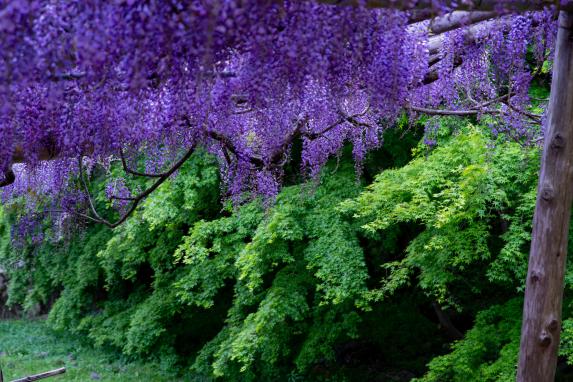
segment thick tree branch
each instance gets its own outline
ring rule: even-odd
[[[371,107],[366,107],[362,112],[348,116],[342,112],[338,112],[342,117],[318,133],[314,132],[310,133],[310,132],[301,133],[301,135],[311,140],[317,139],[323,136],[328,132],[332,130],[342,124],[346,122],[350,123],[356,126],[369,126],[366,124],[364,124],[358,121],[356,118],[366,115],[369,111]]]
[[[439,69],[440,69],[438,64],[436,61],[429,69],[429,70],[424,77],[422,81],[422,85],[428,85],[438,80],[439,78]],[[453,67],[454,69],[460,66],[463,62],[460,56],[455,56],[453,62]]]
[[[440,326],[451,340],[459,340],[463,338],[463,335],[460,330],[455,327],[452,322],[449,316],[445,313],[441,307],[437,302],[433,302],[432,305],[440,324]]]

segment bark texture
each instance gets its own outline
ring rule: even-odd
[[[550,382],[554,380],[560,336],[564,278],[573,189],[573,13],[562,11],[559,16],[559,30],[557,39],[548,116],[538,189],[526,285],[518,371],[516,379],[520,382]]]

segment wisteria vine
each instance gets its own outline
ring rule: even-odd
[[[246,195],[276,195],[295,140],[302,140],[302,173],[314,177],[324,163],[350,141],[358,168],[367,151],[382,145],[381,134],[403,113],[441,115],[494,115],[496,131],[504,131],[517,140],[538,141],[542,116],[531,113],[528,92],[531,79],[552,53],[557,26],[555,20],[557,9],[552,1],[482,1],[472,8],[473,2],[425,1],[391,1],[386,9],[371,7],[376,2],[352,1],[349,6],[333,5],[329,1],[227,0],[121,0],[106,2],[94,0],[0,0],[0,186],[4,186],[3,202],[26,196],[29,210],[34,212],[38,195],[49,196],[52,212],[75,215],[114,227],[122,223],[144,198],[174,173],[196,147],[202,147],[219,157],[226,192],[238,201]],[[106,221],[95,208],[84,180],[93,167],[120,161],[127,176],[155,178],[146,190],[130,190],[121,180],[113,179],[106,192],[122,213],[117,221]]]

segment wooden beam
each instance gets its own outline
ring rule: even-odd
[[[498,14],[494,11],[456,11],[431,19],[429,26],[429,31],[434,34],[440,34],[462,27],[478,23],[490,19],[495,18]]]
[[[65,367],[42,373],[14,380],[11,382],[31,382],[36,381],[54,376],[62,374],[66,372],[66,368]]]
[[[467,28],[463,30],[463,38],[465,43],[469,44],[476,41],[476,37],[482,32],[486,31],[493,28],[500,23],[506,26],[507,21],[491,20],[483,21],[474,25],[472,25]],[[428,41],[428,50],[430,55],[435,55],[439,53],[442,48],[445,38],[445,34],[441,34],[434,36],[430,37]]]
[[[452,10],[477,11],[494,11],[500,14],[511,12],[521,12],[538,10],[555,5],[555,0],[516,0],[507,2],[503,4],[498,0],[470,0],[464,1],[454,0],[450,0],[443,3]],[[437,15],[439,10],[435,8],[434,0],[420,0],[416,1],[408,0],[366,0],[366,6],[372,8],[388,8],[409,11],[424,11],[426,15]],[[364,1],[358,0],[319,0],[320,2],[338,6],[357,6]],[[566,4],[562,4],[561,9],[567,11],[573,11],[573,3],[569,2]]]
[[[563,291],[569,228],[573,193],[573,13],[561,11],[559,17],[559,29],[557,38],[550,99],[548,110],[548,122],[544,143],[536,205],[533,222],[533,229],[526,284],[517,382],[553,382],[555,373],[560,339]]]

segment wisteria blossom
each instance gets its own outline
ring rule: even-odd
[[[496,130],[508,132],[513,138],[534,141],[539,133],[540,117],[525,111],[529,105],[528,90],[533,71],[551,56],[556,31],[555,10],[543,1],[533,2],[529,12],[513,14],[512,1],[502,1],[479,19],[461,18],[456,28],[445,28],[436,21],[447,24],[454,2],[433,0],[432,16],[420,18],[409,2],[398,2],[393,9],[372,9],[359,1],[357,6],[334,6],[316,1],[196,0],[191,1],[135,0],[101,1],[91,0],[0,1],[0,182],[13,184],[5,190],[4,200],[26,192],[29,182],[44,182],[40,189],[57,203],[65,203],[71,177],[77,177],[84,159],[101,165],[119,159],[135,173],[159,176],[199,145],[218,156],[227,193],[239,200],[244,193],[272,196],[278,192],[294,140],[302,140],[302,171],[311,178],[346,143],[352,144],[358,170],[367,151],[382,145],[381,134],[403,113],[427,113],[496,116]],[[114,179],[106,193],[121,210],[137,199],[126,184]],[[58,177],[48,185],[37,174],[57,166]],[[535,63],[526,59],[528,47],[532,48]],[[43,159],[52,159],[53,165],[40,164]],[[26,162],[25,170],[12,165]]]

